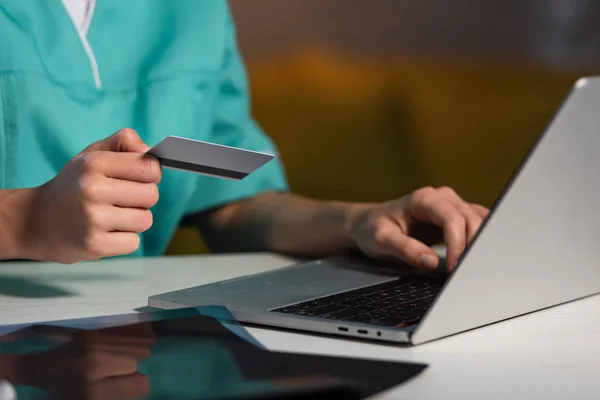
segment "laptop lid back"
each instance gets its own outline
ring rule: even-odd
[[[553,119],[531,150],[497,201],[476,237],[464,253],[456,269],[412,337],[413,344],[421,343],[598,293],[600,287],[600,77],[581,79],[576,83]]]

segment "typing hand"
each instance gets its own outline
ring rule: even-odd
[[[29,203],[23,237],[24,254],[30,259],[63,263],[70,263],[132,253],[138,249],[140,242],[138,234],[150,228],[153,222],[150,208],[157,203],[159,194],[157,185],[161,178],[161,167],[157,159],[143,153],[149,148],[133,130],[124,129],[101,141],[94,143],[68,162],[54,179],[33,190]]]
[[[361,250],[369,256],[385,258],[397,258],[428,271],[436,270],[440,261],[438,256],[429,246],[443,240],[447,247],[447,269],[451,271],[467,245],[472,239],[489,211],[483,206],[466,202],[451,189],[446,187],[434,189],[429,187],[420,189],[407,196],[394,201],[377,205],[362,206],[354,213],[350,228],[353,239]]]

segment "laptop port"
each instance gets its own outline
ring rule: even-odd
[[[357,332],[361,334],[368,334],[368,331],[364,329],[358,329]]]
[[[350,330],[346,327],[338,327],[338,330],[342,332],[347,332]]]

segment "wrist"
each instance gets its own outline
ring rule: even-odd
[[[366,217],[368,213],[375,205],[371,203],[349,203],[344,206],[343,228],[344,236],[350,245],[350,250],[354,251],[358,249],[358,246],[355,233],[357,229],[356,228]]]
[[[31,188],[6,190],[0,194],[0,259],[23,259],[30,258],[27,244],[29,240],[28,235],[28,228],[29,212],[34,197],[35,189]]]

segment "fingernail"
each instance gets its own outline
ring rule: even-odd
[[[426,269],[432,270],[436,269],[438,265],[438,261],[437,257],[430,254],[426,254],[422,255],[419,261],[420,266],[421,266]]]

